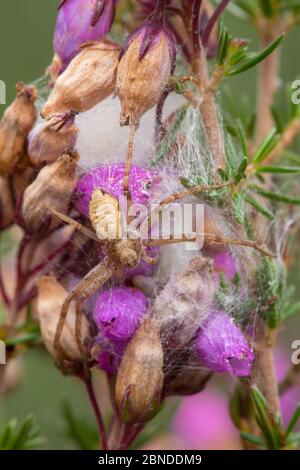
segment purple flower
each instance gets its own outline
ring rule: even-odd
[[[224,250],[217,253],[213,256],[212,256],[214,263],[215,270],[220,271],[218,272],[223,272],[228,280],[232,280],[234,277],[237,271],[236,264],[236,262],[232,254],[229,250]]]
[[[97,362],[99,367],[103,370],[112,375],[116,373],[120,364],[126,345],[126,343],[122,342],[113,342],[104,337],[103,333],[99,333],[95,340],[95,344],[100,348],[95,358]]]
[[[94,319],[98,327],[105,338],[110,339],[113,343],[117,342],[117,344],[128,342],[131,338],[139,325],[142,318],[146,313],[148,308],[148,302],[146,296],[138,289],[124,286],[120,286],[100,293],[97,299],[94,310]]]
[[[252,362],[254,359],[254,354],[240,329],[226,313],[219,311],[212,311],[202,325],[195,343],[196,352],[202,365],[215,372],[227,372],[236,376],[244,377],[250,375]]]
[[[76,203],[76,207],[83,215],[88,216],[89,214],[89,204],[92,193],[96,188],[100,188],[114,197],[119,198],[123,193],[124,164],[115,164],[111,165],[101,165],[91,170],[82,177],[79,182],[77,188],[79,195]],[[131,167],[129,186],[132,198],[134,203],[145,203],[152,197],[160,179],[158,172],[146,169],[136,166]]]
[[[117,0],[65,0],[60,4],[54,36],[54,50],[63,62],[65,68],[68,64],[77,53],[81,45],[87,42],[102,39],[109,31],[115,16],[115,5]]]

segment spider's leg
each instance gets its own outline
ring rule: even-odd
[[[93,231],[83,226],[83,225],[64,214],[60,212],[53,208],[49,207],[48,209],[51,213],[62,221],[74,227],[74,228],[82,233],[91,239],[98,242],[100,241],[99,239]]]
[[[72,291],[67,297],[64,302],[62,306],[58,323],[56,329],[54,340],[54,349],[59,359],[61,359],[67,356],[63,350],[61,346],[60,341],[61,336],[65,322],[68,313],[69,307],[71,303],[74,298],[74,291]]]
[[[192,195],[197,194],[204,192],[208,192],[214,190],[221,189],[232,185],[235,184],[235,181],[231,180],[226,182],[216,184],[208,185],[202,185],[188,189],[182,191],[169,196],[162,200],[159,204],[160,207],[171,203],[175,201]]]
[[[143,258],[146,263],[150,265],[156,265],[158,263],[159,259],[158,255],[157,257],[153,258],[144,254]]]
[[[142,258],[147,264],[151,265],[155,265],[157,264],[159,260],[159,256],[156,256],[153,258],[147,255],[145,247],[143,245]]]
[[[75,331],[76,341],[82,358],[86,357],[85,356],[85,350],[82,341],[81,329],[82,321],[82,302],[77,302],[76,304],[76,308],[75,327]]]
[[[57,325],[54,342],[54,347],[59,358],[67,357],[61,346],[60,341],[63,329],[70,305],[73,300],[76,302],[76,316],[81,315],[81,306],[86,299],[92,295],[106,282],[111,278],[115,271],[115,266],[106,259],[102,262],[94,267],[77,285],[66,298],[61,309],[60,317]],[[76,321],[76,337],[81,352],[82,351],[81,338],[80,339],[81,322]],[[80,337],[77,338],[77,333]]]
[[[166,198],[159,202],[157,206],[151,211],[148,217],[142,226],[142,230],[147,227],[151,226],[151,221],[155,213],[156,213],[163,207],[176,201],[192,195],[219,189],[233,185],[235,183],[234,179],[229,181],[213,185],[203,185],[191,188],[174,194],[166,197]]]
[[[255,249],[264,255],[270,257],[276,257],[275,254],[268,250],[268,248],[255,242],[251,240],[238,239],[218,236],[220,235],[207,233],[198,234],[198,237],[191,237],[183,236],[182,238],[178,239],[171,238],[166,240],[149,240],[146,242],[147,246],[158,246],[171,244],[191,242],[195,242],[199,237],[203,236],[205,242],[212,243],[227,245],[236,245],[243,246]]]
[[[130,134],[127,151],[125,162],[124,178],[123,181],[124,195],[130,197],[129,180],[130,172],[131,168],[131,164],[133,153],[133,148],[134,140],[136,129],[136,125],[132,125],[130,129]]]

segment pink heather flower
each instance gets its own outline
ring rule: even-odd
[[[254,359],[254,354],[246,340],[242,332],[239,328],[227,314],[221,311],[212,311],[208,316],[202,325],[195,343],[195,350],[202,365],[207,368],[215,372],[227,372],[235,376],[245,377],[250,375],[252,362]]]
[[[216,450],[227,449],[240,449],[240,444],[239,433],[235,428],[230,418],[228,410],[228,404],[225,396],[213,390],[206,389],[206,390],[198,394],[184,398],[181,403],[173,419],[171,427],[173,435],[180,439],[182,445],[180,448],[193,450],[202,449]]]
[[[77,187],[77,192],[80,194],[76,203],[76,207],[83,215],[88,216],[89,214],[89,204],[92,193],[96,188],[102,189],[114,197],[119,198],[123,193],[124,164],[115,164],[111,165],[102,165],[94,168],[84,175],[80,180]],[[129,186],[132,198],[134,203],[140,203],[144,204],[151,199],[154,190],[160,180],[159,172],[146,169],[136,166],[131,167]]]
[[[285,426],[287,425],[294,413],[297,405],[300,401],[300,389],[296,384],[295,386],[287,390],[280,398],[281,407],[283,422]],[[291,366],[291,362],[289,356],[283,353],[283,348],[279,349],[279,347],[275,352],[275,361],[277,381],[279,383],[282,381]],[[298,423],[297,430],[300,426]]]
[[[117,0],[63,0],[60,5],[54,36],[54,49],[56,53],[60,58],[65,68],[77,53],[81,45],[87,42],[102,39],[109,31],[113,22],[115,14],[115,5]]]
[[[112,375],[116,373],[120,364],[123,354],[127,344],[126,342],[113,342],[108,339],[100,332],[97,336],[95,340],[95,344],[99,346],[100,350],[96,358],[99,368],[103,370]]]
[[[143,292],[136,288],[120,286],[100,293],[97,299],[94,310],[94,319],[100,331],[104,337],[114,342],[121,343],[128,342],[131,338],[139,325],[142,318],[146,313],[148,309],[148,301]]]
[[[214,265],[214,270],[220,275],[222,272],[228,280],[232,280],[237,272],[237,264],[235,259],[233,255],[230,250],[226,249],[222,249],[208,246],[204,248],[205,255],[213,259]]]
[[[215,270],[221,273],[224,273],[226,277],[228,280],[232,280],[234,277],[237,271],[236,264],[235,260],[232,254],[229,250],[224,250],[222,251],[217,253],[213,256],[212,257],[214,262],[214,266]]]

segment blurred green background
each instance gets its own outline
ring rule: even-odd
[[[43,74],[53,55],[52,40],[58,0],[1,0],[0,11],[0,79],[5,81],[7,88],[7,104],[11,102],[15,93],[15,84],[19,81],[31,82]],[[24,378],[24,386],[9,396],[1,406],[1,412],[8,416],[24,417],[33,412],[47,440],[45,447],[55,449],[72,448],[72,442],[66,439],[64,431],[64,421],[61,411],[63,402],[68,402],[79,415],[91,423],[93,418],[83,388],[73,379],[63,377],[53,365],[51,359],[41,350],[28,352],[24,356],[25,369]],[[282,68],[282,76],[285,81],[293,81],[299,74],[300,68],[299,59],[300,37],[299,27],[285,40]],[[255,97],[255,71],[251,71],[228,82],[238,100],[243,93],[247,93],[251,100]],[[257,40],[251,28],[226,16],[225,21],[233,33],[239,36],[253,39],[253,48],[257,46]],[[5,106],[0,105],[0,115],[4,112]],[[295,339],[295,330],[289,337]]]

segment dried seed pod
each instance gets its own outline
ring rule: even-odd
[[[27,154],[23,154],[18,163],[14,171],[12,178],[13,187],[16,200],[22,195],[25,190],[33,181],[36,176],[36,172],[31,165],[29,160]]]
[[[51,215],[50,208],[53,208],[63,213],[68,213],[73,191],[77,183],[77,162],[79,158],[77,153],[67,153],[62,155],[53,163],[44,167],[40,172],[35,180],[26,190],[24,194],[22,209],[22,214],[28,231],[33,234],[42,235],[60,224],[59,220]]]
[[[0,230],[6,229],[8,227],[13,224],[14,220],[15,212],[15,206],[13,190],[9,181],[8,177],[0,175]]]
[[[166,87],[171,74],[173,72],[175,60],[175,41],[173,35],[167,27],[161,22],[157,23],[151,21],[144,24],[129,36],[120,54],[120,62],[118,68],[116,90],[120,100],[122,109],[120,119],[120,124],[125,125],[138,126],[140,120],[144,113],[153,107],[159,100]]]
[[[132,423],[145,422],[153,417],[158,410],[161,399],[161,393],[163,385],[163,352],[160,338],[159,327],[157,323],[154,319],[146,318],[136,332],[133,338],[127,347],[123,356],[117,377],[115,392],[116,402],[122,417],[125,422]]]
[[[74,148],[76,144],[78,133],[79,131],[75,125],[65,126],[61,129],[57,130],[52,126],[51,123],[42,123],[36,126],[30,133],[28,137],[28,148],[27,150],[30,161],[33,166],[37,167],[54,162],[62,153]]]
[[[195,335],[205,318],[213,301],[215,290],[215,278],[212,267],[213,265],[211,260],[199,256],[192,259],[184,272],[177,275],[173,276],[159,295],[153,305],[153,314],[160,324],[162,337],[165,348],[170,351],[175,351],[181,348],[185,348]]]
[[[78,112],[83,112],[90,109],[113,93],[115,86],[119,49],[118,45],[108,40],[101,40],[103,41],[89,43],[81,47],[81,51],[71,62],[65,71],[56,81],[53,89],[42,111],[42,116],[48,118],[58,113],[63,113],[72,110]]]
[[[17,86],[17,95],[15,100],[6,110],[0,123],[0,173],[12,173],[18,160],[25,153],[27,136],[33,126],[36,119],[36,109],[34,104],[37,97],[37,91],[35,87],[31,86],[27,86],[20,82]]]
[[[54,340],[57,324],[59,320],[62,305],[64,301],[69,293],[64,288],[56,279],[53,275],[41,277],[38,282],[37,311],[40,323],[43,340],[46,347],[50,354],[56,359],[56,352],[54,348]],[[61,340],[62,349],[68,354],[69,361],[81,361],[82,359],[75,336],[75,306],[71,305],[62,333]],[[89,335],[89,324],[86,317],[82,316],[82,343]]]
[[[95,189],[92,194],[89,206],[89,214],[92,225],[97,235],[100,240],[112,240],[119,239],[121,235],[121,230],[119,206],[118,200],[110,195],[104,193],[99,189]]]

